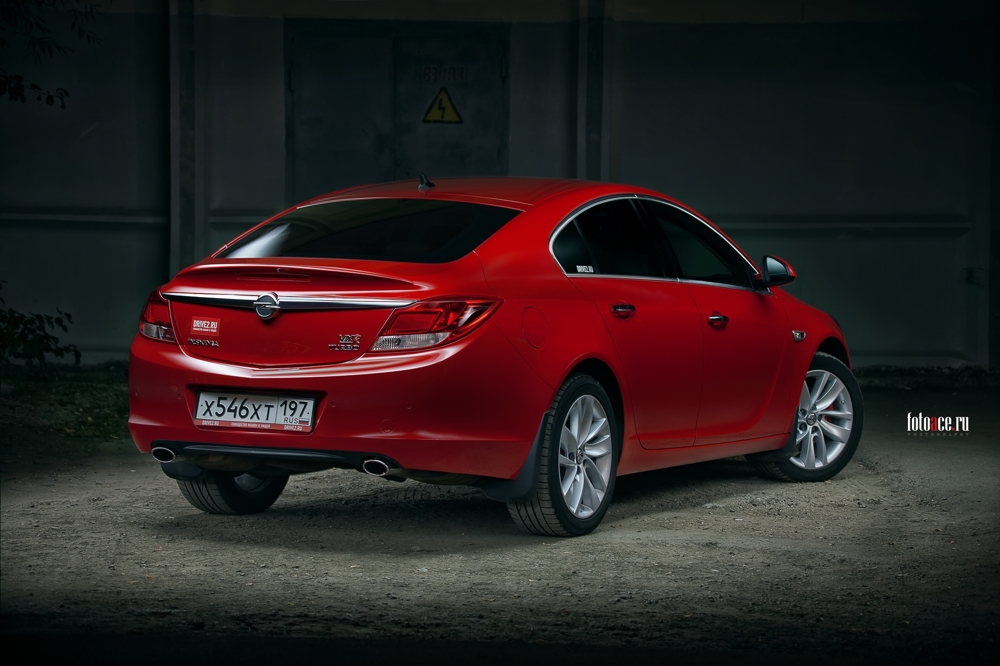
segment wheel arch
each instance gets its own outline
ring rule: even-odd
[[[838,359],[849,368],[851,368],[850,358],[845,345],[838,339],[832,336],[825,338],[816,351],[828,354]]]
[[[625,414],[623,396],[619,382],[613,370],[602,360],[595,358],[588,358],[576,364],[570,371],[567,376],[577,373],[590,376],[600,383],[611,400],[616,418],[619,441],[624,442]]]

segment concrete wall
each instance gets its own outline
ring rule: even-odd
[[[757,258],[768,252],[780,255],[799,268],[800,278],[789,290],[839,317],[858,363],[985,362],[987,354],[987,270],[989,235],[993,25],[976,22],[904,22],[704,25],[622,22],[612,24],[610,180],[642,184],[678,197],[716,221]]]
[[[74,43],[74,54],[37,67],[25,62],[20,72],[50,89],[62,87],[70,91],[65,111],[30,100],[27,104],[0,101],[0,271],[0,279],[6,280],[2,294],[8,306],[24,311],[54,313],[56,307],[74,315],[71,333],[62,337],[84,349],[87,361],[121,356],[135,330],[137,316],[150,291],[167,278],[169,156],[167,114],[166,16],[149,13],[116,13],[101,20],[102,45],[92,47]],[[10,59],[6,65],[22,64]]]
[[[198,62],[205,87],[201,95],[204,120],[198,125],[206,127],[203,138],[204,150],[205,226],[199,252],[209,253],[252,224],[283,208],[285,203],[285,74],[282,56],[284,45],[283,20],[274,18],[210,17],[200,25],[206,33],[205,44],[198,53],[205,53],[207,62]]]
[[[773,252],[791,261],[801,277],[790,290],[840,319],[859,364],[987,363],[989,359],[992,131],[994,126],[995,24],[992,3],[818,2],[700,3],[585,0],[581,2],[248,2],[153,0],[113,3],[96,27],[104,42],[37,66],[25,62],[19,72],[70,90],[67,110],[0,101],[0,251],[1,294],[13,308],[43,312],[70,311],[77,321],[66,339],[81,346],[88,361],[125,354],[144,296],[182,266],[203,256],[245,228],[304,196],[357,182],[392,178],[399,168],[398,56],[442,41],[497,40],[504,50],[502,87],[492,92],[504,126],[482,138],[504,161],[474,169],[529,176],[594,177],[652,187],[693,205],[728,230],[754,257]]]
[[[509,175],[536,177],[576,177],[577,114],[577,49],[578,27],[575,22],[545,23],[515,23],[511,30],[510,150]]]

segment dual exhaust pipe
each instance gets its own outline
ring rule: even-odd
[[[388,462],[382,459],[372,457],[364,460],[361,465],[361,470],[365,473],[369,475],[378,477],[397,476],[402,473],[403,469],[393,466]],[[190,456],[180,455],[176,454],[171,448],[162,447],[153,447],[151,451],[152,457],[160,463],[166,463],[179,462],[192,459]]]

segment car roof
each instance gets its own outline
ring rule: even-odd
[[[409,179],[382,184],[361,186],[329,193],[310,200],[301,205],[309,205],[330,201],[361,198],[422,198],[483,203],[515,208],[523,210],[553,196],[576,190],[582,190],[604,184],[591,181],[568,179],[512,177],[467,177],[459,178],[443,177],[431,179],[435,186],[425,192],[418,190],[419,179]]]

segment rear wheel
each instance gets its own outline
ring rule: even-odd
[[[269,508],[281,494],[287,483],[289,476],[270,476],[261,478],[246,474],[217,471],[208,471],[204,478],[196,481],[178,480],[177,482],[183,496],[195,507],[207,513],[237,515],[259,513]]]
[[[590,533],[599,525],[609,506],[614,488],[620,444],[616,420],[610,399],[600,384],[587,375],[571,375],[558,393],[552,407],[553,416],[546,427],[540,453],[541,457],[539,481],[535,496],[527,502],[507,502],[510,515],[521,529],[538,535],[577,536]]]
[[[822,481],[833,477],[847,465],[856,450],[862,432],[864,411],[863,401],[858,383],[847,366],[834,357],[824,353],[817,353],[803,383],[794,426],[795,446],[793,455],[786,460],[769,461],[748,455],[748,460],[761,472],[773,478],[791,481]]]

